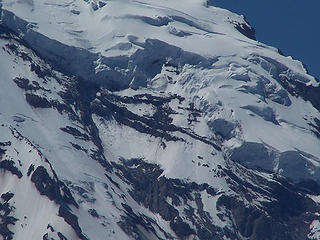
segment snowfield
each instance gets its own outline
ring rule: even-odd
[[[246,22],[244,17],[213,6],[204,0],[162,1],[104,0],[26,0],[0,0],[0,238],[9,239],[200,239],[318,239],[320,235],[319,215],[320,173],[320,83],[307,73],[301,62],[279,54],[278,50],[254,40],[254,31]]]

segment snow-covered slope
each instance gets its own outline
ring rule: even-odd
[[[216,8],[201,0],[168,1],[94,0],[90,1],[78,0],[68,1],[46,0],[11,1],[1,0],[0,5],[0,122],[0,235],[5,239],[261,239],[317,239],[320,235],[319,199],[320,189],[320,87],[316,79],[308,75],[300,62],[279,54],[277,50],[254,40],[254,31],[242,17],[222,9]]]

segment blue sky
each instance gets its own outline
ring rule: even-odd
[[[306,66],[310,74],[320,79],[320,0],[309,0],[305,1],[297,0],[271,0],[267,1],[253,0],[211,0],[214,6],[222,7],[237,13],[245,15],[249,23],[255,28],[257,40],[280,49],[286,56],[289,55],[296,59],[301,60]]]

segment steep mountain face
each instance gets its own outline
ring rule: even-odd
[[[277,50],[254,40],[254,30],[248,25],[243,17],[215,7],[202,0],[169,1],[97,0],[26,0],[1,0],[0,6],[0,239],[80,239],[84,240],[117,239],[267,239],[319,239],[320,235],[320,112],[320,85],[313,77],[308,75],[300,62],[279,54]]]

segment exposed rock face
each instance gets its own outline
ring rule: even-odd
[[[60,181],[59,180],[50,178],[49,174],[43,166],[39,166],[33,173],[31,177],[31,180],[35,185],[37,189],[41,195],[46,195],[49,199],[54,201],[59,204],[72,204],[76,207],[78,207],[78,205],[73,198],[68,188]]]
[[[32,106],[36,108],[50,108],[51,106],[50,102],[46,99],[42,97],[32,94],[28,94],[30,93],[26,94],[26,101]]]
[[[82,233],[82,231],[80,227],[79,228],[78,220],[77,216],[76,216],[69,211],[65,206],[60,206],[59,211],[59,216],[63,218],[65,221],[67,223],[74,229],[78,237],[82,240],[88,240]]]
[[[255,41],[253,28],[248,25],[243,17],[211,6],[200,0],[193,1],[183,0],[183,4],[173,1],[131,1],[77,0],[72,2],[49,0],[16,1],[2,0],[0,12],[0,234],[3,239],[88,240],[113,239],[170,239],[217,240],[234,239],[267,240],[316,239],[320,237],[319,197],[320,191],[320,122],[319,83],[306,73],[301,63],[280,55],[275,50]]]
[[[309,228],[307,223],[304,227],[298,219],[312,219],[314,216],[314,211],[318,206],[308,197],[303,196],[303,190],[298,188],[284,179],[277,179],[277,182],[265,182],[260,178],[258,177],[261,190],[255,189],[255,186],[245,184],[247,189],[251,189],[256,192],[267,191],[264,193],[272,197],[272,201],[263,202],[261,207],[257,208],[248,207],[241,201],[224,196],[218,199],[218,206],[227,208],[234,217],[236,225],[242,236],[248,237],[250,239],[304,239],[307,233],[304,229]],[[230,172],[227,172],[235,184],[235,188],[240,187],[235,183],[239,181],[238,177]],[[249,200],[253,200],[249,193],[246,197]]]
[[[255,29],[249,25],[247,24],[236,24],[235,27],[239,32],[251,39],[256,40],[255,31]]]
[[[2,169],[6,171],[8,171],[15,175],[19,178],[23,177],[22,176],[22,174],[15,165],[15,162],[11,160],[2,160],[0,163],[0,169]]]
[[[0,236],[2,236],[2,239],[6,240],[10,240],[14,238],[13,237],[14,233],[13,232],[9,230],[10,226],[11,225],[15,225],[15,224],[18,219],[17,219],[13,216],[14,214],[14,209],[15,209],[9,202],[12,197],[13,197],[13,193],[8,192],[1,195],[0,206]]]

